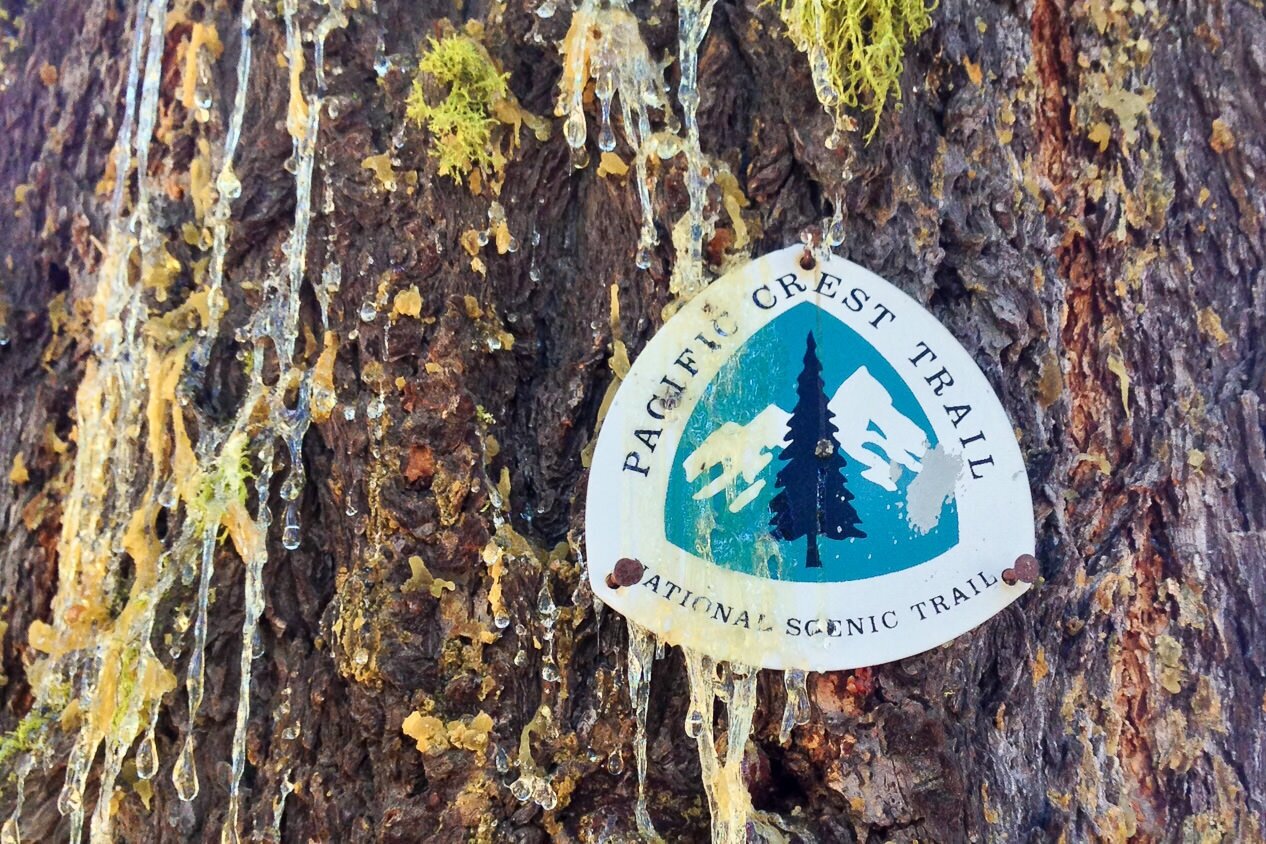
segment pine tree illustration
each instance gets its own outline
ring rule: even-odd
[[[815,340],[811,331],[807,337],[803,368],[797,380],[797,402],[789,420],[784,449],[778,458],[786,463],[777,474],[775,484],[781,490],[770,503],[772,536],[785,542],[807,536],[805,567],[816,568],[821,566],[818,545],[818,536],[830,539],[864,538],[866,534],[859,529],[860,519],[854,507],[849,503],[854,497],[847,488],[843,472],[846,462],[836,441],[837,428],[832,421],[834,414],[830,411],[821,376],[822,367],[817,355]]]

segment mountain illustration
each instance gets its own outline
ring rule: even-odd
[[[917,424],[894,408],[891,396],[864,366],[853,372],[834,393],[827,405],[837,427],[836,440],[848,458],[863,467],[861,478],[890,492],[897,491],[895,476],[907,471],[912,476],[920,471],[923,454],[928,450],[927,434]],[[734,513],[753,502],[765,482],[758,478],[772,460],[774,451],[779,448],[792,414],[773,403],[760,411],[751,422],[745,425],[730,421],[723,423],[685,457],[684,467],[688,481],[693,482],[700,476],[712,478],[693,494],[696,500],[708,498],[736,485],[745,486],[728,504]]]
[[[939,444],[927,415],[911,390],[882,355],[848,326],[810,303],[789,310],[757,331],[722,365],[691,412],[674,453],[664,512],[667,541],[712,565],[771,579],[813,582],[856,580],[903,569],[935,558],[958,542],[958,516],[952,488],[944,489],[945,477],[954,483],[953,458]],[[818,522],[816,504],[819,470],[821,461],[823,516]],[[809,518],[800,499],[808,489],[816,499]],[[807,360],[810,333],[817,367]],[[801,447],[812,455],[806,460],[795,460]],[[926,466],[937,471],[921,482]]]
[[[847,487],[843,471],[846,464],[836,440],[837,431],[824,389],[814,336],[811,331],[807,336],[803,367],[797,380],[797,401],[788,423],[784,446],[778,458],[787,464],[777,473],[775,485],[782,490],[769,502],[771,537],[782,540],[806,539],[805,567],[821,568],[818,537],[830,539],[865,538],[866,534],[859,528],[860,518],[850,502],[854,497]]]

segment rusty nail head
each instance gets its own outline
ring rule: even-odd
[[[1033,584],[1037,582],[1040,576],[1040,567],[1036,558],[1029,554],[1021,554],[1014,562],[1012,567],[1009,567],[1002,572],[1002,580],[1009,585],[1014,585],[1018,582]]]
[[[640,582],[646,568],[640,561],[630,558],[621,558],[615,565],[612,571],[607,576],[605,580],[607,587],[614,589],[634,585]]]

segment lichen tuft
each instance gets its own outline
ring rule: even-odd
[[[495,104],[508,96],[507,75],[500,73],[480,44],[468,35],[450,34],[438,40],[429,38],[429,48],[423,55],[407,101],[407,117],[430,132],[433,138],[430,154],[438,160],[440,173],[460,182],[475,168],[487,176],[504,167],[504,156],[494,142],[493,131],[499,122],[494,115]],[[447,95],[436,104],[428,103],[426,77],[447,88]]]
[[[44,745],[46,730],[51,720],[47,713],[32,711],[21,719],[14,730],[0,737],[0,770],[10,771],[13,760],[20,754],[34,752]]]
[[[226,440],[219,460],[215,463],[213,471],[206,472],[201,476],[196,499],[187,502],[190,515],[205,525],[213,525],[226,519],[226,513],[233,505],[245,508],[248,494],[247,480],[254,477],[247,448],[250,442],[246,434],[236,430]]]
[[[837,126],[853,125],[845,109],[857,109],[872,114],[872,123],[865,137],[868,142],[875,133],[888,100],[901,101],[900,79],[906,47],[929,27],[931,6],[925,5],[923,0],[779,0],[781,18],[793,43],[808,56],[816,93],[825,110],[835,118]]]

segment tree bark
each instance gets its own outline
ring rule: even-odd
[[[891,280],[939,317],[982,366],[1015,424],[1032,480],[1044,583],[981,628],[937,650],[890,665],[810,676],[812,720],[779,745],[783,685],[773,673],[761,676],[749,782],[756,807],[780,814],[794,841],[1262,841],[1266,760],[1261,737],[1266,699],[1266,440],[1264,434],[1266,23],[1260,3],[1060,0],[985,5],[943,0],[905,62],[903,108],[889,110],[872,144],[853,134],[835,151],[803,57],[784,36],[775,6],[722,0],[700,53],[703,151],[730,166],[748,200],[754,255],[795,242],[840,203],[848,215],[842,254]],[[243,829],[267,837],[285,777],[296,783],[279,828],[284,841],[634,841],[634,775],[622,621],[592,608],[582,579],[585,455],[610,381],[610,286],[619,288],[619,330],[633,357],[662,322],[673,255],[666,232],[686,208],[681,159],[665,164],[654,201],[662,242],[646,272],[633,263],[640,213],[631,184],[572,166],[558,124],[545,142],[525,131],[500,195],[518,251],[481,250],[486,276],[473,271],[461,235],[486,227],[489,201],[436,174],[426,135],[403,116],[419,48],[441,19],[484,21],[484,41],[528,111],[552,116],[568,10],[540,18],[535,0],[469,5],[363,0],[325,44],[331,108],[322,119],[307,279],[337,262],[344,280],[330,307],[340,408],[306,434],[301,547],[284,551],[276,524],[269,542],[261,655],[254,663]],[[47,431],[70,441],[76,388],[93,351],[85,327],[107,222],[108,192],[97,190],[121,122],[132,7],[113,0],[5,1],[22,23],[3,70],[0,196],[14,197],[0,223],[8,343],[0,352],[0,460],[27,466],[3,480],[4,726],[11,729],[31,706],[29,625],[49,619],[57,578],[62,501],[76,446],[58,454]],[[190,804],[177,799],[169,774],[189,721],[183,688],[166,696],[157,729],[160,768],[148,800],[126,769],[114,801],[114,836],[127,841],[216,840],[224,818],[243,611],[242,565],[227,543],[219,552],[208,638],[207,698],[195,720],[202,791]],[[231,231],[225,325],[243,326],[289,234],[294,205],[281,15],[260,4]],[[217,146],[235,85],[237,3],[177,2],[189,19],[170,24],[151,174],[168,184],[186,180],[200,137]],[[708,839],[696,751],[681,729],[687,706],[682,658],[672,651],[655,669],[650,708],[650,813],[668,841]],[[26,778],[22,840],[64,840],[69,830],[56,805],[75,723],[52,730],[47,765]],[[177,47],[197,19],[216,25],[225,49],[213,66],[213,119],[200,125],[179,107]],[[414,710],[466,724],[481,711],[492,717],[489,749],[421,753],[400,727]],[[245,376],[229,329],[223,332],[197,412],[222,419],[241,397]],[[517,761],[521,734],[532,724],[526,746],[559,795],[552,811],[514,799],[494,747]],[[171,189],[157,218],[182,269],[176,289],[187,295],[201,252],[178,237],[193,212],[188,190]],[[493,578],[481,555],[503,514],[520,543],[500,579],[511,626],[498,630],[488,601]],[[422,292],[422,319],[360,319],[381,286]],[[676,54],[674,5],[634,5],[653,55]],[[386,150],[419,179],[385,192],[361,161]],[[560,680],[543,679],[542,582],[560,610],[553,640]],[[452,590],[406,588],[414,555]],[[388,427],[379,442],[366,412],[382,383]],[[320,337],[317,301],[306,287],[302,322]],[[193,598],[180,584],[166,626]],[[709,206],[728,227],[715,185]],[[504,511],[495,489],[510,478]]]

